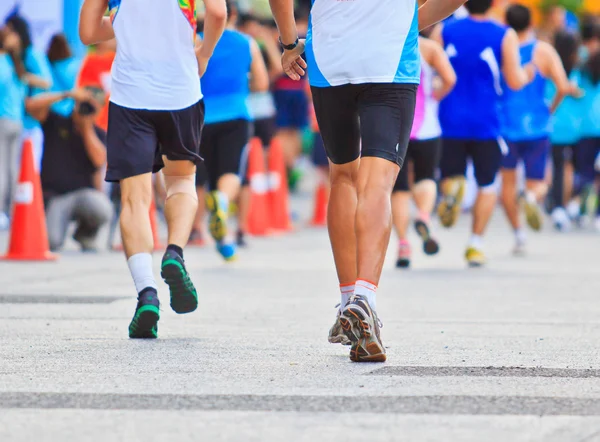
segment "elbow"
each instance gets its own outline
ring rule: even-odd
[[[526,82],[520,81],[518,80],[520,79],[508,78],[508,77],[504,80],[506,80],[507,87],[513,91],[517,91],[521,90],[524,86]]]
[[[452,91],[456,85],[457,81],[457,77],[456,74],[453,73],[452,75],[448,77],[446,84],[448,91]]]
[[[93,33],[89,31],[89,28],[85,28],[82,26],[80,26],[79,31],[79,36],[81,41],[84,45],[88,46],[93,44]]]
[[[225,24],[227,21],[227,9],[226,5],[224,1],[218,1],[214,2],[205,2],[206,11],[206,15],[210,17],[221,24]]]

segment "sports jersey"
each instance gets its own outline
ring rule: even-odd
[[[544,138],[549,135],[550,115],[549,107],[545,97],[548,81],[538,71],[533,81],[522,89],[518,91],[512,91],[503,80],[503,93],[501,118],[502,124],[502,134],[508,141],[529,141]],[[524,65],[532,61],[537,42],[533,40],[521,45],[520,52],[522,65]]]
[[[205,109],[205,123],[209,124],[229,121],[239,119],[250,120],[251,118],[248,106],[249,88],[249,76],[252,60],[250,39],[240,32],[232,30],[225,30],[214,51],[206,71],[201,80],[202,88],[204,95]]]
[[[457,82],[450,94],[440,103],[440,121],[444,138],[473,140],[494,140],[500,137],[500,101],[503,92],[501,78],[502,56],[502,43],[508,28],[489,20],[478,20],[469,17],[451,22],[444,26],[442,36],[445,50],[457,75]]]
[[[550,139],[552,144],[559,145],[575,145],[581,138],[580,132],[582,116],[580,106],[580,100],[571,96],[566,96],[551,117],[550,122]],[[581,82],[581,74],[579,70],[575,69],[569,74],[569,80],[579,86]],[[548,100],[551,100],[555,95],[557,91],[555,86],[552,82],[548,82],[546,94]]]
[[[420,73],[420,57],[418,45],[418,26],[417,5],[415,0],[357,0],[349,1],[327,0],[313,0],[305,48],[309,81],[312,86],[324,87],[348,84],[379,83],[409,83],[418,84]]]
[[[417,93],[415,115],[411,135],[411,139],[418,140],[430,140],[441,136],[441,129],[438,117],[439,103],[433,96],[434,87],[433,89],[434,72],[430,65],[422,59],[421,66],[421,80]]]
[[[111,101],[119,106],[132,109],[160,110],[167,111],[185,109],[198,102],[202,97],[198,72],[198,66],[194,48],[196,35],[196,0],[109,0],[109,10],[117,42],[117,51],[112,68]]]

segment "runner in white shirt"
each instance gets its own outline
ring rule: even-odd
[[[165,177],[166,195],[165,211],[168,227],[168,246],[163,258],[161,275],[170,288],[171,306],[176,313],[190,313],[198,307],[197,293],[184,265],[183,247],[187,244],[198,204],[195,186],[196,163],[202,160],[198,153],[204,115],[204,105],[199,80],[225,27],[227,14],[225,0],[204,0],[206,11],[203,42],[196,40],[196,0],[85,0],[80,17],[80,38],[87,45],[116,38],[117,52],[113,66],[108,131],[106,181],[120,182],[122,195],[121,232],[130,271],[138,293],[138,304],[129,328],[129,338],[156,338],[159,307],[157,288],[152,269],[152,233],[148,214],[152,198],[152,174],[162,169]],[[108,7],[111,17],[103,17]]]

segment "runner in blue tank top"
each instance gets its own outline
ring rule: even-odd
[[[469,13],[468,17],[451,22],[437,29],[434,37],[443,45],[457,75],[457,85],[440,105],[440,119],[444,141],[441,165],[443,201],[437,209],[443,226],[450,227],[454,225],[459,215],[465,186],[465,177],[468,158],[472,160],[479,192],[473,210],[472,235],[465,254],[469,266],[482,266],[485,262],[482,236],[494,209],[496,198],[495,178],[502,162],[502,149],[500,119],[500,106],[502,91],[502,75],[511,89],[519,90],[532,81],[535,71],[534,66],[521,67],[518,38],[514,31],[492,21],[488,16],[494,0],[469,0],[465,6]]]
[[[540,231],[542,223],[542,211],[539,204],[545,197],[548,189],[544,179],[549,148],[550,116],[558,107],[562,100],[571,90],[570,84],[558,53],[550,44],[536,40],[533,35],[531,13],[527,7],[520,5],[513,5],[506,10],[506,23],[516,31],[521,43],[520,53],[522,64],[533,62],[538,70],[533,81],[520,91],[513,91],[504,86],[502,106],[502,132],[510,151],[504,156],[502,166],[502,201],[508,219],[515,232],[516,245],[513,253],[520,255],[525,252],[525,233],[520,222],[517,194],[517,185],[516,168],[519,161],[523,161],[526,179],[526,189],[522,200],[527,222],[533,230]],[[546,101],[546,94],[548,83],[552,83],[556,90],[551,104]]]
[[[247,147],[252,130],[250,110],[247,103],[250,92],[267,91],[269,84],[268,73],[260,50],[255,41],[248,36],[235,30],[239,10],[233,1],[227,1],[229,14],[227,27],[218,43],[205,73],[201,79],[201,85],[204,96],[205,108],[205,122],[200,145],[200,153],[205,161],[205,169],[198,168],[196,185],[202,195],[206,180],[210,191],[206,199],[210,213],[209,230],[215,240],[218,252],[228,261],[235,259],[236,251],[234,239],[227,233],[227,220],[230,202],[238,198],[242,184],[246,184]]]

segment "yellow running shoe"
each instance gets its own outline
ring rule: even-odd
[[[522,206],[524,210],[526,218],[527,223],[532,230],[536,231],[540,231],[542,227],[543,219],[542,212],[539,205],[534,198],[524,196],[522,199]]]
[[[226,209],[225,211],[220,202],[218,191],[213,191],[206,195],[206,203],[207,207],[210,212],[209,223],[209,231],[217,243],[222,242],[227,235],[227,226],[228,214]]]
[[[465,192],[465,178],[461,176],[455,176],[444,180],[441,187],[443,198],[437,210],[440,221],[443,226],[448,228],[454,226],[456,223],[460,214],[461,207]]]
[[[481,267],[485,265],[486,259],[484,253],[480,250],[474,247],[468,247],[465,253],[465,257],[470,268],[471,267]]]

